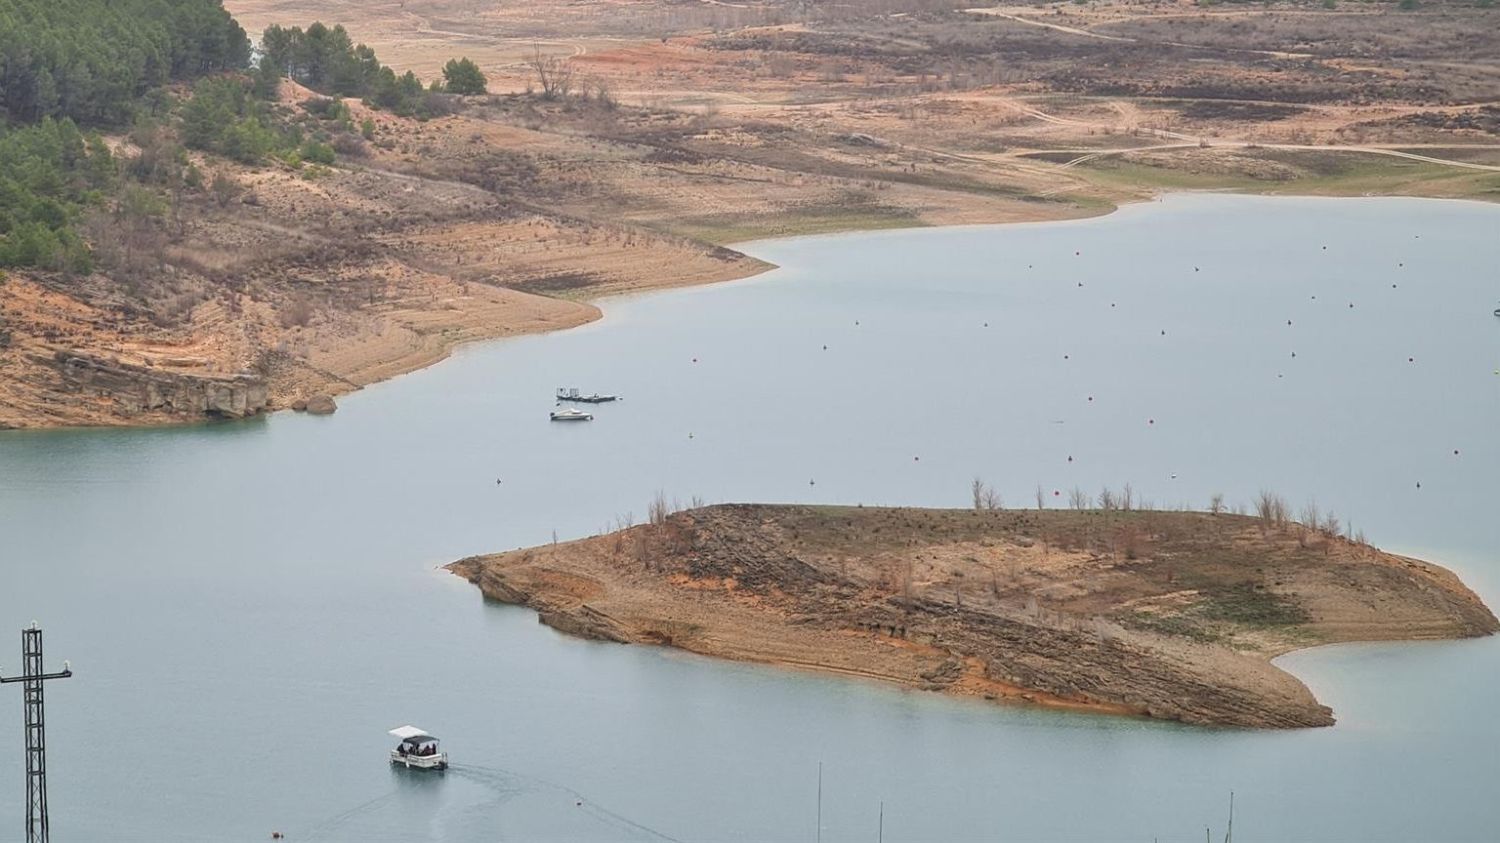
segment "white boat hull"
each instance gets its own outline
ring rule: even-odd
[[[403,754],[392,749],[390,753],[391,763],[404,766],[409,769],[431,769],[442,770],[448,767],[448,755],[444,752],[423,756],[411,754]]]

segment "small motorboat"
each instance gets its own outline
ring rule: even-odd
[[[439,739],[414,726],[406,725],[388,731],[389,734],[400,738],[400,743],[390,751],[390,759],[392,764],[402,765],[409,769],[445,770],[448,766],[448,757],[446,753],[439,750]]]
[[[594,418],[592,414],[575,408],[564,408],[559,410],[555,410],[550,413],[550,419],[553,421],[590,421]]]
[[[612,402],[618,400],[618,396],[605,394],[595,393],[583,396],[577,388],[557,388],[556,397],[559,402],[563,401],[589,403],[595,404]]]

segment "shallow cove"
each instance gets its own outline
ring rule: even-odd
[[[537,625],[532,612],[484,604],[469,585],[432,567],[474,553],[593,533],[631,510],[639,520],[653,491],[704,499],[962,505],[977,473],[1022,505],[1035,494],[1126,483],[1161,506],[1279,489],[1297,505],[1314,495],[1383,546],[1450,565],[1493,606],[1500,602],[1500,524],[1493,519],[1500,411],[1499,208],[1471,203],[1179,196],[1091,221],[812,238],[756,244],[749,251],[784,268],[750,281],[608,301],[604,321],[558,334],[470,347],[442,365],[350,395],[332,418],[281,415],[247,426],[0,434],[0,666],[18,664],[15,630],[36,617],[46,627],[49,662],[71,658],[77,677],[48,687],[51,799],[57,839],[263,839],[275,828],[299,840],[681,839],[805,839],[813,836],[817,762],[824,762],[824,840],[869,840],[883,799],[886,839],[1195,840],[1207,824],[1222,832],[1228,790],[1236,790],[1236,833],[1248,840],[1487,840],[1500,816],[1496,800],[1500,641],[1332,647],[1283,658],[1341,718],[1336,728],[1280,734],[1221,731],[967,703],[860,682],[567,639]],[[456,768],[440,779],[388,770],[386,729],[409,721],[443,736]],[[20,699],[0,691],[0,756],[0,830],[20,826]],[[549,425],[552,389],[567,385],[625,395],[590,424]]]

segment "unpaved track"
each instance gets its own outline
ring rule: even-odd
[[[1023,24],[1054,30],[1071,35],[1115,42],[1177,47],[1187,49],[1237,53],[1249,55],[1260,55],[1274,58],[1301,59],[1314,58],[1313,54],[1308,53],[1224,47],[1173,41],[1152,41],[1123,36],[1106,35],[1079,28],[1037,20],[1005,12],[995,8],[973,8],[962,10],[968,13],[1001,18]]]

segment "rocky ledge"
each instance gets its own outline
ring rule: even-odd
[[[82,413],[89,408],[101,408],[117,416],[153,421],[166,417],[182,420],[218,418],[227,419],[245,418],[266,411],[269,405],[269,389],[264,379],[255,375],[214,376],[120,363],[77,352],[59,351],[51,355],[31,355],[31,361],[56,380],[54,393],[61,396],[61,403],[74,402]]]

